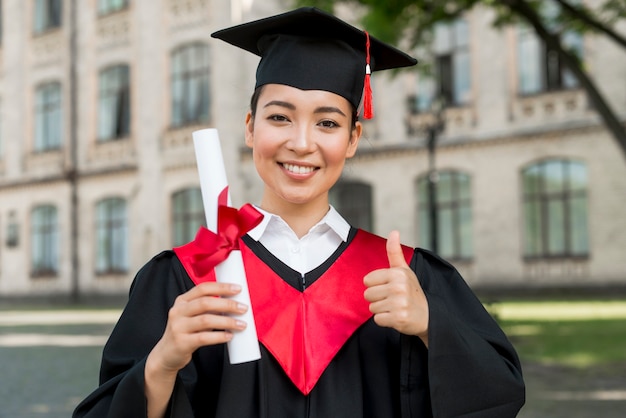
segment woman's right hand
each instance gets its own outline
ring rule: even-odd
[[[164,334],[149,355],[150,366],[167,374],[171,373],[175,374],[189,363],[194,352],[200,347],[225,343],[232,339],[232,332],[243,330],[246,326],[245,322],[236,319],[230,316],[243,314],[249,307],[227,297],[238,294],[241,290],[240,286],[226,283],[206,282],[198,285],[176,298],[174,305],[169,309],[168,320]]]
[[[245,313],[248,307],[228,298],[240,292],[241,288],[237,285],[213,282],[205,282],[178,296],[169,311],[167,324],[163,335],[147,357],[144,371],[145,393],[147,404],[147,414],[149,418],[160,418],[165,416],[165,412],[175,384],[177,373],[191,361],[192,355],[199,347],[225,343],[232,339],[232,332],[244,329],[247,324],[228,315]]]

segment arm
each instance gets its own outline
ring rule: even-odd
[[[439,257],[424,251],[416,251],[409,267],[400,250],[399,234],[392,231],[387,242],[387,251],[390,268],[373,271],[363,279],[366,286],[365,297],[370,303],[370,308],[378,325],[393,328],[403,335],[402,353],[404,382],[409,382],[409,393],[417,393],[418,382],[428,385],[434,416],[453,417],[488,417],[501,418],[514,417],[524,402],[524,387],[519,360],[514,349],[502,331],[454,268]],[[421,406],[416,404],[421,397],[408,395],[403,402],[408,411],[419,411]]]
[[[100,373],[100,386],[77,406],[73,417],[102,417],[131,418],[151,416],[166,416],[168,405],[175,404],[175,417],[193,417],[192,409],[184,386],[178,376],[180,370],[190,362],[192,354],[199,345],[219,344],[228,339],[228,332],[214,330],[236,328],[241,325],[232,326],[232,318],[211,314],[211,309],[218,311],[240,310],[231,301],[214,296],[232,294],[234,289],[217,283],[208,283],[195,287],[172,252],[163,252],[140,270],[132,284],[128,302],[104,349]],[[203,304],[208,298],[208,312]]]
[[[448,417],[497,418],[514,418],[525,402],[525,390],[520,361],[514,348],[501,329],[489,314],[454,267],[429,252],[417,250],[411,265],[418,277],[428,301],[429,309],[429,347],[427,360],[431,403],[434,416]]]
[[[174,305],[169,309],[167,324],[164,334],[147,356],[145,370],[145,390],[148,418],[164,418],[175,385],[178,372],[190,362],[193,354],[200,347],[226,343],[232,339],[232,331],[244,329],[245,323],[226,315],[244,313],[247,307],[224,297],[233,296],[241,290],[238,285],[205,281],[175,299]]]

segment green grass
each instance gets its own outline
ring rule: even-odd
[[[612,301],[572,301],[502,302],[489,305],[489,310],[496,318],[517,349],[522,360],[584,368],[607,365],[626,362],[626,301]]]

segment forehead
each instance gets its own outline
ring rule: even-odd
[[[282,103],[292,105],[296,108],[336,107],[348,114],[352,113],[352,106],[348,100],[341,96],[335,93],[323,90],[305,90],[290,86],[281,84],[268,84],[263,86],[259,99],[259,108],[265,107],[273,104],[278,105]]]

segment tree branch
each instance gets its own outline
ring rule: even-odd
[[[583,7],[573,6],[564,0],[555,0],[566,13],[597,31],[603,33],[612,39],[622,47],[626,49],[626,38],[625,38],[597,19],[586,11]]]
[[[559,37],[549,32],[538,14],[523,0],[503,0],[503,2],[509,6],[513,12],[518,14],[534,27],[536,32],[549,48],[557,52],[567,67],[576,77],[586,91],[598,112],[603,119],[607,127],[617,141],[626,157],[626,131],[624,127],[598,90],[594,83],[582,69],[577,58],[562,47]]]

